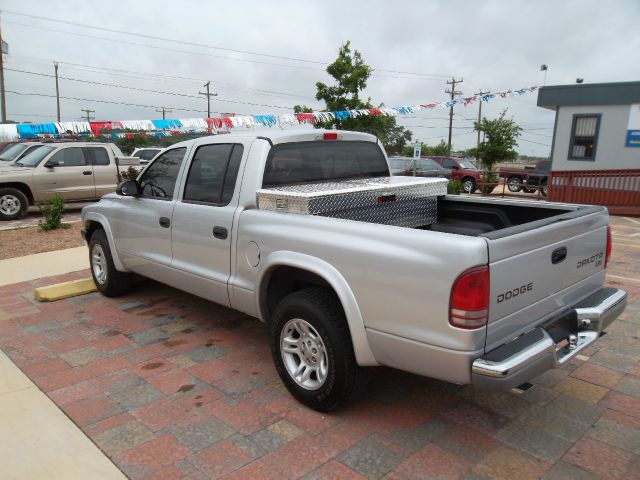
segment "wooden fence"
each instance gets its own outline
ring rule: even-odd
[[[580,171],[565,171],[551,172],[548,185],[549,191],[547,200],[560,202],[599,205],[606,206],[612,214],[640,216],[640,169],[630,169],[628,170],[602,170]]]

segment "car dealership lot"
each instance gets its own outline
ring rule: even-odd
[[[298,405],[282,386],[271,362],[266,327],[252,318],[151,281],[142,281],[129,296],[109,300],[96,293],[48,304],[33,301],[33,287],[79,277],[79,273],[0,287],[0,348],[131,478],[215,478],[229,474],[233,478],[514,478],[633,478],[640,470],[640,242],[640,220],[612,217],[614,248],[608,278],[611,286],[621,286],[629,292],[628,309],[599,342],[565,367],[539,377],[532,388],[521,394],[482,392],[385,368],[375,369],[364,397],[334,414],[321,414]]]

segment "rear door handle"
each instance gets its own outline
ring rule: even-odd
[[[83,173],[82,171],[83,175],[92,175],[92,171],[83,171]]]
[[[166,217],[160,217],[159,220],[159,225],[164,228],[169,228],[170,226],[170,219]]]
[[[213,227],[213,235],[215,238],[222,239],[226,239],[228,235],[228,232],[226,228],[218,226]]]

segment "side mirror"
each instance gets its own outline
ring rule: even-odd
[[[134,180],[127,180],[122,182],[117,186],[116,191],[117,194],[123,196],[129,196],[136,197],[140,195],[140,187],[138,183]]]
[[[49,168],[53,168],[59,166],[59,162],[56,160],[48,160],[44,165],[44,167]]]

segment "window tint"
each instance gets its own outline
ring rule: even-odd
[[[82,149],[83,148],[77,147],[71,147],[69,148],[65,148],[60,150],[51,157],[50,161],[57,161],[60,167],[79,166],[83,166],[87,165]]]
[[[279,144],[272,147],[265,168],[263,180],[263,187],[319,182],[333,180],[389,176],[389,170],[381,149],[377,144],[368,142],[346,141],[314,141]]]
[[[187,178],[184,195],[184,201],[209,203],[219,205],[224,205],[228,204],[233,194],[243,149],[243,145],[225,144],[213,144],[199,147],[194,155]]]
[[[169,150],[157,158],[145,171],[140,181],[142,194],[140,195],[143,197],[169,200],[172,198],[178,174],[186,152],[186,147]]]
[[[443,159],[442,164],[444,168],[446,168],[450,169],[457,166],[456,162],[454,160],[448,159]]]
[[[89,147],[84,150],[90,161],[93,165],[109,165],[110,161],[108,154],[105,148],[99,147]]]
[[[571,146],[569,155],[571,159],[594,160],[600,121],[600,115],[574,115],[572,129]]]

